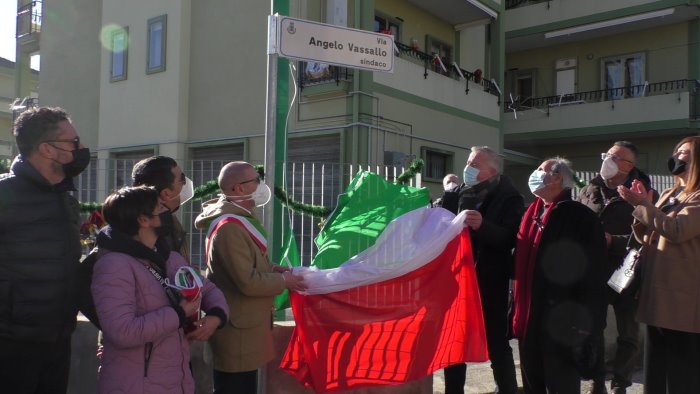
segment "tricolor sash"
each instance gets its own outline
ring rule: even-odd
[[[228,223],[236,223],[241,226],[257,245],[259,247],[263,254],[267,253],[267,245],[266,232],[258,220],[254,218],[231,214],[223,214],[215,219],[210,225],[206,237],[206,256],[209,257],[213,238],[217,231],[224,225]]]

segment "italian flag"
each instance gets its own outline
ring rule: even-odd
[[[360,171],[339,199],[337,206],[316,240],[319,252],[310,267],[295,267],[294,272],[302,273],[309,288],[304,294],[292,293],[291,301],[296,327],[280,366],[304,385],[320,392],[342,391],[371,385],[395,385],[422,378],[449,365],[464,362],[482,362],[488,359],[481,307],[468,232],[463,226],[463,215],[456,216],[446,210],[428,208],[428,191],[391,183],[372,173]]]

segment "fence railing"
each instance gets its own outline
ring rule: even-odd
[[[393,181],[408,168],[399,166],[374,166],[370,168],[351,164],[302,162],[285,163],[282,170],[286,176],[283,188],[291,198],[301,203],[319,205],[334,208],[338,197],[356,173],[361,170],[369,170]],[[89,166],[75,181],[77,191],[74,195],[82,202],[92,202],[101,203],[110,192],[131,183],[131,172],[134,165],[140,159],[116,159],[100,160],[94,159]],[[191,263],[203,269],[206,264],[204,249],[206,232],[194,229],[194,219],[202,210],[202,203],[218,196],[217,192],[196,201],[191,201],[183,205],[178,214],[188,234],[191,253]],[[317,252],[314,240],[320,230],[318,226],[320,219],[298,214],[291,214],[282,222],[291,224],[302,260],[307,263],[311,261]],[[231,160],[193,160],[186,163],[183,167],[185,174],[192,179],[195,187],[217,178],[220,169]],[[265,209],[258,212],[261,220],[268,212],[269,203]],[[414,178],[409,184],[415,186],[418,178]],[[84,220],[89,214],[84,214]],[[285,227],[280,231],[287,231]]]
[[[283,172],[286,176],[283,187],[290,197],[305,204],[323,205],[331,209],[335,208],[338,196],[344,191],[348,183],[359,170],[367,170],[380,175],[388,180],[393,181],[407,169],[400,166],[361,166],[349,164],[309,162],[290,162],[283,165]],[[90,165],[76,180],[76,197],[82,202],[102,202],[111,191],[131,183],[131,170],[138,159],[116,159],[100,160],[94,159]],[[310,263],[318,251],[314,241],[320,230],[319,225],[321,219],[282,211],[284,227],[280,231],[287,232],[287,226],[291,226],[302,261],[306,264]],[[200,268],[205,268],[206,262],[204,251],[206,232],[197,230],[193,227],[194,220],[201,211],[202,203],[211,198],[216,198],[218,192],[197,201],[190,201],[182,206],[178,214],[187,232],[191,253],[191,263]],[[192,160],[184,164],[184,173],[192,179],[195,187],[217,178],[219,171],[230,160]],[[660,191],[672,186],[675,180],[669,175],[651,175],[652,187]],[[599,174],[593,171],[578,171],[577,177],[587,183]],[[268,212],[269,203],[259,214],[262,220]],[[420,176],[411,181],[411,186],[420,186]]]
[[[690,91],[693,97],[697,94],[698,88],[700,88],[695,80],[674,80],[608,89],[581,92],[569,94],[540,97],[525,97],[527,98],[516,97],[511,100],[507,98],[507,102],[504,111],[508,112],[514,109],[519,110],[525,110],[531,108],[547,108],[556,106],[618,100],[681,92]]]

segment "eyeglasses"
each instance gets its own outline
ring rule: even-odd
[[[80,148],[80,138],[81,137],[77,136],[75,138],[71,139],[65,139],[49,140],[42,141],[47,143],[54,142],[72,142],[76,150]]]
[[[249,183],[254,181],[258,184],[262,183],[261,182],[261,178],[259,174],[256,178],[255,178],[238,183],[240,184],[244,184]]]
[[[608,158],[612,158],[614,162],[622,161],[626,162],[630,164],[634,164],[635,163],[629,160],[625,159],[624,159],[615,154],[607,153],[601,153],[601,160],[604,160]]]

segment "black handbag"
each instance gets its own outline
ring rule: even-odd
[[[640,263],[644,246],[635,247],[631,246],[633,235],[630,235],[627,246],[628,252],[624,259],[622,264],[612,274],[607,283],[612,289],[618,293],[622,293],[626,289],[630,288],[635,280],[639,275]]]

